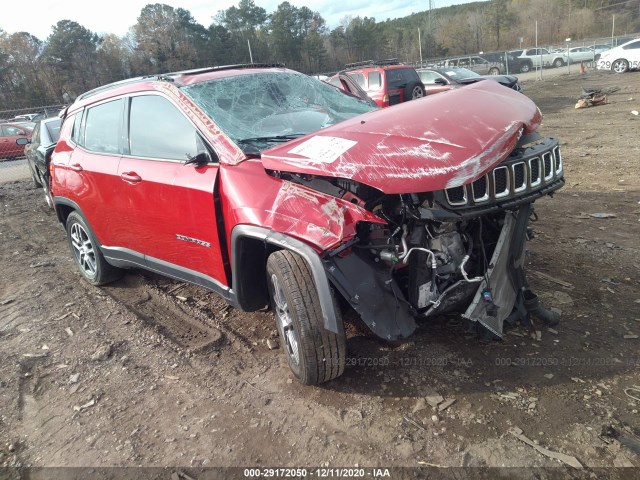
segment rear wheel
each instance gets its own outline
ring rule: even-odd
[[[623,59],[617,59],[619,60],[615,60],[612,64],[611,69],[614,73],[624,73],[628,71],[629,69],[629,64],[627,60]]]
[[[554,59],[553,66],[556,68],[562,67],[565,64],[563,60],[559,58],[558,57],[555,61]]]
[[[90,283],[94,285],[103,285],[118,279],[122,274],[122,270],[115,267],[107,263],[100,250],[98,244],[86,222],[81,215],[76,212],[71,212],[67,219],[66,226],[68,243],[75,263],[83,277]]]
[[[526,73],[530,71],[532,67],[532,64],[528,62],[524,62],[520,67],[520,72],[522,73]]]
[[[500,73],[499,69],[494,67],[489,70],[489,75],[499,75]]]
[[[420,84],[416,83],[412,83],[407,86],[405,90],[405,100],[413,100],[419,98],[425,97],[425,92],[424,87]]]
[[[343,323],[337,304],[333,301],[333,307],[336,313],[338,330],[337,334],[325,329],[321,305],[310,269],[302,257],[290,251],[277,251],[270,255],[267,262],[267,273],[271,302],[282,346],[292,372],[303,383],[309,385],[319,384],[336,378],[343,373],[346,360],[346,341]]]

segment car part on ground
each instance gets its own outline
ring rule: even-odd
[[[116,278],[121,268],[142,267],[208,288],[249,312],[271,305],[284,352],[293,373],[303,383],[316,384],[338,377],[345,368],[346,348],[341,306],[354,309],[374,334],[386,340],[400,340],[414,333],[417,323],[449,312],[461,315],[480,332],[500,338],[506,325],[529,321],[532,314],[552,323],[556,318],[537,303],[527,283],[523,262],[529,217],[535,200],[563,186],[563,165],[557,139],[540,137],[536,132],[543,117],[530,99],[492,81],[481,81],[453,91],[383,110],[305,75],[279,67],[250,65],[204,69],[129,80],[102,87],[83,95],[63,113],[62,131],[51,161],[51,189],[58,217],[66,227],[73,259],[86,280],[98,286]]]

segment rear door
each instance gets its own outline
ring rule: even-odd
[[[118,170],[120,195],[116,203],[119,219],[114,228],[120,247],[143,254],[147,267],[176,276],[176,271],[186,277],[196,274],[203,274],[223,284],[227,285],[218,236],[214,192],[219,165],[213,162],[200,166],[184,163],[207,148],[198,130],[184,114],[167,98],[158,94],[132,96],[129,100],[128,129],[128,141]]]

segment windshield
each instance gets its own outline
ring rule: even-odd
[[[457,67],[453,67],[442,70],[450,77],[456,79],[463,79],[473,77],[477,77],[480,75],[475,72],[464,68]]]
[[[363,113],[377,109],[366,102],[346,94],[335,88],[308,76],[296,72],[286,71],[279,71],[221,78],[184,87],[183,90],[224,132],[246,152],[267,149],[271,144],[296,138]]]

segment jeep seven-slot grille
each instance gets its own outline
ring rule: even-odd
[[[500,202],[533,192],[561,179],[563,175],[563,169],[561,153],[556,141],[551,145],[547,144],[530,147],[523,151],[515,152],[496,168],[467,185],[449,188],[444,191],[448,204],[455,207],[489,204],[493,201]]]

